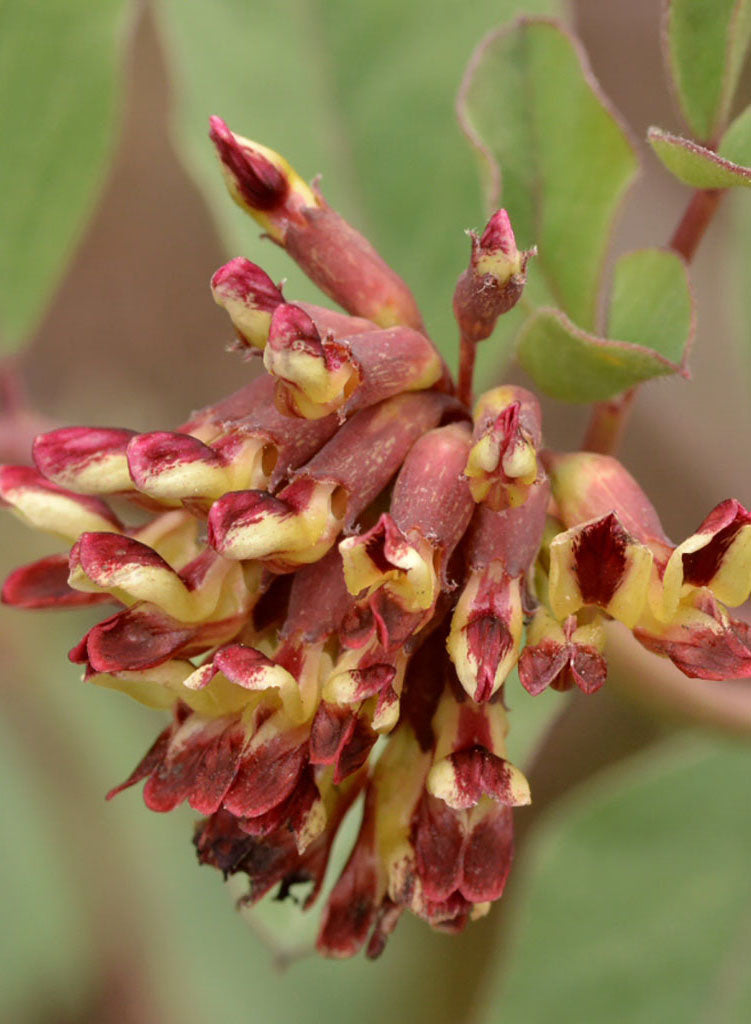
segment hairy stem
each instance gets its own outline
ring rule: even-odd
[[[614,454],[623,435],[639,386],[637,385],[622,394],[610,400],[594,403],[582,446],[586,450],[606,454]],[[669,242],[669,247],[690,264],[726,190],[700,190],[694,192]]]

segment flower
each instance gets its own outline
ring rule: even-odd
[[[369,244],[273,151],[234,134],[214,117],[210,130],[231,195],[345,312],[288,300],[260,267],[239,257],[212,277],[212,296],[228,313],[241,349],[261,356],[264,371],[227,398],[192,415],[178,430],[142,433],[116,428],[66,427],[39,435],[33,446],[34,467],[0,467],[0,500],[18,516],[68,543],[70,551],[15,570],[4,584],[3,601],[27,609],[109,603],[113,613],[90,629],[69,653],[88,681],[117,690],[168,714],[170,720],[128,778],[108,795],[142,782],[145,804],[162,813],[186,802],[202,817],[194,836],[199,862],[248,877],[247,902],[308,882],[307,907],[319,896],[338,826],[362,803],[360,834],[324,908],[318,946],[327,955],[378,954],[405,909],[440,929],[458,932],[503,893],[513,854],[513,809],[530,803],[530,785],[507,757],[504,683],[516,666],[528,692],[576,686],[591,694],[606,680],[603,622],[618,619],[647,648],[673,660],[687,675],[751,677],[751,636],[724,608],[744,602],[751,589],[751,515],[735,501],[723,502],[682,545],[671,545],[643,491],[616,460],[585,453],[555,454],[543,449],[540,407],[534,395],[519,386],[500,386],[481,396],[472,412],[457,396],[451,375],[430,338],[410,290]],[[497,211],[473,246],[470,266],[458,282],[454,307],[463,341],[479,342],[521,294],[529,253],[518,252],[506,211]]]

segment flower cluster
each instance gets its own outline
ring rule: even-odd
[[[71,543],[70,552],[17,569],[4,584],[3,601],[27,609],[114,603],[114,613],[91,629],[69,654],[89,680],[171,713],[170,722],[119,790],[142,781],[146,805],[165,812],[185,801],[202,816],[194,840],[200,862],[249,877],[248,904],[274,888],[309,882],[306,907],[318,896],[337,829],[357,800],[363,806],[359,836],[325,906],[318,944],[326,955],[378,954],[405,908],[444,930],[458,931],[502,894],[513,856],[512,809],[530,802],[528,781],[506,758],[503,684],[515,667],[531,695],[550,687],[594,692],[606,681],[603,622],[618,619],[649,649],[672,659],[686,674],[716,679],[751,675],[751,634],[724,607],[745,602],[751,588],[751,515],[735,501],[723,502],[680,546],[671,545],[644,493],[616,460],[588,453],[554,454],[542,448],[540,405],[529,391],[509,385],[490,390],[470,410],[429,337],[411,292],[374,249],[274,152],[234,134],[216,117],[210,130],[231,195],[344,311],[291,302],[258,266],[238,257],[212,277],[213,296],[231,318],[239,348],[262,357],[265,371],[231,396],[195,414],[176,431],[144,433],[108,428],[61,428],[36,438],[33,467],[5,466],[0,471],[0,498],[24,520]],[[529,253],[519,253],[506,213],[499,210],[472,243],[471,263],[457,285],[453,308],[463,337],[479,342],[521,295]],[[114,515],[110,497],[139,510],[133,526]]]

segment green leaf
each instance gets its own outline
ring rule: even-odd
[[[539,245],[539,256],[530,273],[542,275],[554,301],[585,330],[594,328],[603,264],[615,213],[638,167],[634,150],[613,111],[600,92],[577,43],[559,24],[525,19],[493,32],[477,49],[460,92],[459,113],[465,130],[477,149],[489,182],[500,165],[503,204],[508,210],[521,246]]]
[[[708,142],[717,138],[726,121],[751,38],[751,0],[668,0],[666,30],[664,41],[665,57],[684,117],[698,139]]]
[[[386,0],[373,4],[336,0],[281,0],[276,4],[248,4],[246,0],[215,0],[210,4],[163,0],[157,6],[163,37],[175,72],[176,144],[217,219],[229,255],[245,255],[257,261],[275,278],[288,277],[288,295],[320,302],[320,295],[281,251],[259,239],[259,230],[227,197],[207,135],[207,116],[218,113],[236,130],[283,153],[306,180],[321,172],[325,198],[364,232],[413,289],[442,352],[451,360],[457,343],[450,301],[458,274],[467,266],[470,249],[463,233],[467,227],[481,227],[483,218],[472,160],[460,142],[453,117],[454,96],[466,59],[477,39],[494,24],[523,10],[556,14],[559,0],[478,0],[457,15],[454,0]]]
[[[518,339],[518,358],[521,365],[533,378],[538,387],[553,397],[566,401],[584,403],[604,400],[640,382],[656,376],[681,372],[681,366],[658,352],[639,344],[602,338],[582,330],[558,310],[544,307],[535,311],[522,327]]]
[[[713,189],[751,185],[751,168],[736,164],[720,154],[705,148],[692,141],[651,126],[648,131],[647,138],[655,153],[666,168],[679,180],[696,188]],[[740,144],[740,131],[737,136],[731,137],[731,143]]]
[[[732,122],[723,136],[718,149],[719,154],[726,159],[736,164],[747,167],[751,164],[751,104]]]
[[[619,774],[613,773],[590,791],[559,806],[527,852],[527,888],[507,973],[488,993],[481,1024],[522,1021],[526,1024],[579,1024],[583,1021],[652,1024],[656,1021],[729,1024],[751,1019],[751,987],[748,982],[748,941],[751,924],[751,890],[748,885],[748,851],[751,846],[751,821],[746,798],[751,759],[747,748],[683,741],[657,757],[653,751]]]
[[[116,132],[120,93],[119,69],[128,0],[46,0],[42,14],[37,3],[0,2],[0,136],[4,141],[4,156],[0,164],[0,222],[3,226],[0,254],[0,348],[9,351],[18,347],[35,328],[93,208],[106,171]]]
[[[685,263],[675,252],[661,249],[645,249],[624,254],[615,265],[608,323],[608,336],[637,344],[649,349],[677,365],[681,365],[695,330],[695,314],[689,279]]]

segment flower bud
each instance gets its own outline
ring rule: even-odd
[[[264,360],[267,370],[277,378],[277,405],[286,414],[316,419],[336,410],[342,419],[358,410],[400,393],[426,389],[438,385],[446,391],[450,378],[438,351],[423,334],[405,327],[365,331],[337,340],[322,336],[312,318],[299,306],[282,305],[273,314]]]
[[[212,115],[210,119],[210,137],[216,148],[226,186],[233,199],[257,220],[274,241],[282,244],[289,219],[300,218],[302,209],[318,205],[312,190],[279,154],[268,148],[233,133],[222,119]]]
[[[80,494],[116,494],[132,491],[133,484],[129,474],[125,453],[129,442],[137,434],[133,430],[106,428],[64,427],[41,434],[35,438],[32,452],[35,465],[44,477],[62,487],[70,489]]]
[[[36,528],[61,537],[69,541],[74,541],[83,533],[89,531],[119,531],[123,526],[106,503],[99,498],[73,493],[48,481],[32,468],[23,466],[0,466],[0,505],[5,505],[20,518]]]
[[[247,259],[237,257],[216,271],[211,280],[211,289],[215,301],[226,310],[232,322],[239,340],[243,345],[262,350],[266,344],[272,312],[284,301],[282,292],[262,269]]]
[[[284,248],[316,285],[350,314],[370,320],[383,328],[402,324],[424,331],[421,314],[407,285],[383,260],[368,241],[330,208],[318,191],[310,188],[280,155],[267,148],[233,133],[220,118],[212,117],[210,136],[217,149],[227,187],[233,199],[256,219],[272,240]]]
[[[460,276],[455,290],[453,303],[455,317],[464,338],[475,343],[490,337],[499,316],[509,311],[520,299],[526,279],[526,267],[529,259],[537,251],[519,252],[507,212],[501,208],[492,215],[481,237],[470,231],[472,249],[469,268]]]
[[[522,504],[538,475],[537,452],[542,442],[540,406],[535,396],[521,387],[502,386],[485,393],[478,401],[474,411],[473,442],[465,470],[475,502],[485,501],[493,510]]]

